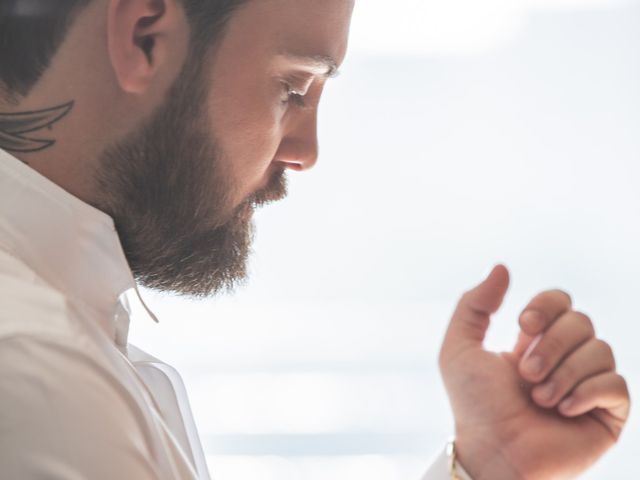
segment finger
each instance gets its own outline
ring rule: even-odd
[[[490,315],[500,307],[509,284],[509,274],[507,268],[498,264],[481,284],[464,294],[453,315],[442,348],[442,354],[445,355],[465,345],[474,345],[481,346],[489,324]]]
[[[532,341],[533,341],[535,337],[529,336],[524,332],[520,330],[516,344],[514,347],[513,352],[514,356],[519,359],[524,355]]]
[[[615,419],[623,421],[628,417],[630,404],[628,388],[625,379],[614,372],[609,372],[589,378],[577,386],[569,396],[561,402],[558,408],[561,413],[568,417],[575,417],[591,411],[597,408],[607,410]]]
[[[606,342],[594,338],[584,344],[567,357],[552,373],[544,383],[536,386],[532,391],[532,397],[538,405],[549,408],[555,407],[563,398],[579,384],[590,377],[615,370],[615,361],[612,350]]]
[[[519,321],[520,326],[524,332],[533,337],[545,330],[552,323],[563,314],[571,310],[572,304],[571,298],[566,292],[559,290],[550,290],[542,293],[533,298],[529,304],[525,308],[520,316]]]
[[[542,381],[559,363],[565,357],[582,344],[594,337],[595,333],[590,319],[584,314],[572,311],[562,316],[543,333],[539,341],[521,360],[519,364],[519,372],[525,380],[534,383]]]

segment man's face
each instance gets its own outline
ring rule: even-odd
[[[318,103],[326,80],[345,57],[353,0],[250,0],[233,14],[219,43],[205,52],[192,51],[181,74],[169,92],[166,101],[142,127],[104,152],[97,175],[102,194],[97,206],[113,217],[133,272],[142,284],[151,288],[198,296],[206,296],[233,285],[244,278],[252,234],[252,214],[255,207],[284,197],[286,193],[285,169],[302,170],[312,167],[318,155],[316,127]]]

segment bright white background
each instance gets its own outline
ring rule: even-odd
[[[291,177],[290,199],[259,212],[251,281],[233,296],[197,304],[151,295],[150,302],[161,319],[160,326],[139,322],[132,325],[132,341],[177,367],[184,375],[214,477],[218,480],[417,480],[451,432],[451,418],[436,367],[437,350],[450,313],[461,292],[479,280],[497,260],[512,269],[513,287],[491,330],[489,346],[508,349],[515,337],[518,310],[539,290],[560,286],[572,293],[579,308],[592,315],[600,335],[614,345],[620,370],[626,374],[634,397],[640,399],[640,273],[640,0],[359,0],[354,20],[351,52],[340,77],[327,87],[320,120],[321,160],[315,171]],[[640,478],[640,415],[636,410],[619,445],[585,479]]]

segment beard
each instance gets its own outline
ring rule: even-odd
[[[201,60],[194,55],[186,63],[179,77],[169,91],[165,102],[143,126],[103,152],[96,174],[99,196],[95,206],[113,218],[126,258],[137,281],[147,288],[200,298],[211,296],[221,291],[230,291],[245,280],[253,235],[253,213],[256,207],[284,198],[286,194],[286,180],[283,169],[275,172],[266,187],[247,198],[239,205],[230,204],[237,191],[231,180],[230,167],[233,159],[227,158],[217,146],[207,117],[207,88]]]

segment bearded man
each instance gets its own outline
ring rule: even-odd
[[[245,276],[254,208],[286,196],[285,172],[308,170],[317,160],[316,116],[322,90],[344,59],[354,0],[2,0],[0,7],[0,309],[0,471],[6,479],[208,479],[207,466],[179,376],[172,368],[128,344],[129,298],[136,295],[138,283],[152,289],[203,298],[232,287]],[[626,381],[616,373],[611,347],[595,337],[590,318],[573,310],[568,295],[557,290],[537,295],[520,315],[521,335],[513,352],[497,355],[481,347],[491,314],[499,307],[509,282],[507,270],[499,265],[480,286],[464,294],[453,316],[439,359],[456,421],[456,437],[424,478],[541,479],[573,477],[589,467],[619,438],[630,408]]]

